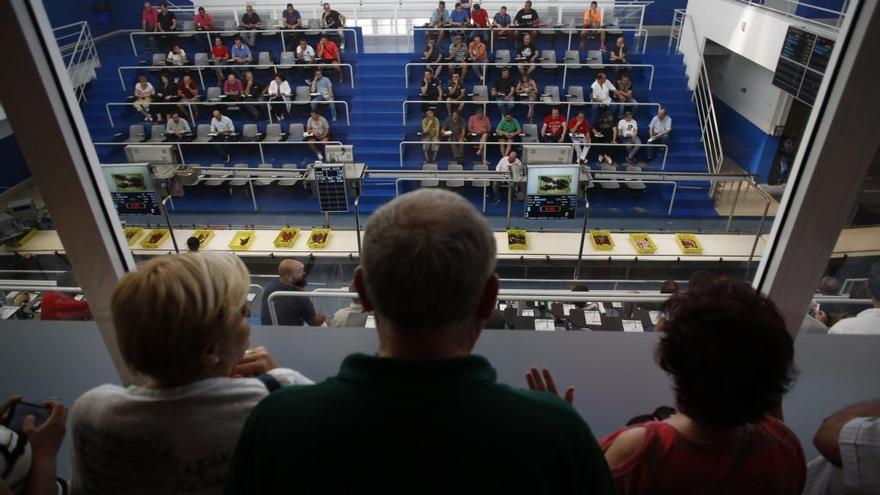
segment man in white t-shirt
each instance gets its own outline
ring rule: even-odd
[[[175,44],[167,55],[166,58],[166,64],[170,66],[182,66],[189,62],[188,61],[186,53],[178,44]]]
[[[880,400],[872,400],[851,405],[833,414],[824,420],[814,436],[813,443],[822,456],[808,463],[806,484],[803,495],[871,494],[880,493]]]
[[[511,183],[513,183],[514,179],[522,175],[522,163],[517,157],[517,151],[511,150],[506,156],[502,156],[496,166],[495,170],[499,172],[506,172],[511,174]],[[510,188],[510,183],[504,184],[498,181],[494,181],[492,184],[493,195],[495,203],[499,203],[501,200],[499,192],[502,185]]]
[[[880,262],[875,262],[871,268],[869,277],[866,283],[873,304],[873,308],[864,310],[855,317],[841,320],[834,324],[828,331],[829,334],[863,334],[880,335]]]
[[[599,72],[595,80],[591,86],[591,102],[602,103],[599,105],[591,105],[591,122],[595,122],[598,118],[600,114],[604,114],[609,108],[609,106],[612,102],[612,97],[616,89],[603,72]]]
[[[627,154],[626,161],[631,164],[635,163],[635,156],[639,148],[641,141],[638,135],[638,123],[633,119],[630,111],[624,112],[624,118],[620,120],[614,132],[613,143],[631,144],[626,147]]]
[[[311,64],[315,63],[316,55],[314,48],[309,45],[306,38],[302,37],[299,41],[299,43],[296,49],[296,62],[306,64]]]

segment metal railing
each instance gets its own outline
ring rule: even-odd
[[[462,101],[450,102],[454,105],[479,105],[485,107],[499,105],[512,105],[516,106],[527,105],[547,106],[554,107],[566,107],[566,121],[570,118],[572,107],[578,108],[582,107],[603,106],[646,107],[654,107],[658,110],[663,106],[659,103],[647,102],[628,102],[624,103],[620,102],[605,103],[597,102],[578,102],[544,101],[539,100],[533,101],[511,101],[507,100],[500,102],[493,100],[485,101]],[[407,100],[402,102],[403,125],[407,124],[407,106],[417,104],[445,105],[447,101],[423,100]],[[540,96],[548,96],[550,95],[538,95]]]
[[[570,63],[551,61],[538,60],[532,62],[512,60],[508,62],[412,62],[405,64],[404,75],[407,89],[410,85],[410,67],[433,67],[440,66],[445,67],[466,66],[475,68],[482,67],[482,72],[485,76],[488,67],[536,66],[538,68],[546,70],[558,70],[559,66],[563,68],[563,74],[560,87],[566,87],[568,69],[591,68],[603,69],[607,67],[614,68],[650,68],[648,89],[651,90],[653,86],[655,71],[655,66],[652,64],[634,64],[630,63],[624,64],[589,63]]]
[[[311,105],[313,101],[299,101],[292,100],[288,101],[246,101],[232,102],[206,101],[150,102],[148,106],[186,106],[190,115],[190,122],[195,125],[195,117],[192,108],[194,106],[198,107],[233,106],[250,106],[266,105],[269,114],[268,117],[269,123],[272,123],[271,106],[274,105]],[[116,127],[114,120],[110,111],[111,107],[132,107],[134,102],[110,102],[105,104],[106,113],[111,127]],[[349,104],[343,100],[333,100],[332,102],[320,101],[315,103],[320,106],[323,106],[331,104],[340,105],[344,106],[346,124],[350,126]]]
[[[85,85],[97,76],[95,70],[101,66],[94,40],[87,22],[84,21],[53,28],[53,33],[59,48],[78,101],[85,101]]]
[[[145,71],[181,71],[194,70],[198,72],[199,79],[202,89],[206,89],[202,70],[209,70],[214,71],[219,70],[253,69],[271,69],[277,74],[279,69],[284,70],[299,68],[321,68],[325,70],[332,70],[333,67],[339,67],[348,69],[350,86],[355,88],[355,82],[353,70],[353,65],[346,63],[338,64],[330,66],[326,64],[311,63],[295,64],[219,64],[197,65],[167,66],[121,66],[117,68],[119,78],[123,91],[127,91],[127,87],[122,73],[123,70],[144,72]]]
[[[597,33],[610,31],[608,29],[600,28],[592,28],[574,27],[566,25],[558,25],[556,26],[526,27],[484,28],[474,27],[428,27],[420,26],[412,28],[415,31],[422,31],[435,32],[439,31],[450,32],[466,32],[482,33],[491,32],[489,44],[489,50],[494,52],[495,37],[495,33],[501,31],[516,31],[529,32],[536,31],[539,33],[549,35],[548,31],[567,36],[566,50],[572,50],[572,44],[574,33],[587,33],[592,32]],[[646,28],[639,27],[637,28],[622,28],[612,30],[616,33],[632,32],[637,36],[641,36],[642,42],[641,50],[634,53],[645,53],[647,45],[648,32]]]
[[[282,51],[287,51],[285,37],[283,34],[299,33],[307,35],[313,33],[352,33],[354,40],[355,53],[360,53],[359,43],[357,37],[357,30],[353,28],[316,29],[306,28],[297,30],[270,28],[271,29],[245,30],[240,29],[220,30],[172,31],[163,33],[139,31],[134,31],[129,34],[131,46],[133,50],[133,54],[137,57],[138,51],[135,36],[143,37],[148,36],[158,37],[165,36],[188,36],[203,35],[207,37],[209,45],[213,45],[212,35],[228,36],[237,35],[244,33],[255,33],[261,35],[275,35],[282,34],[281,39]],[[344,52],[341,46],[339,51]]]
[[[833,9],[796,0],[775,0],[788,4],[785,9],[768,6],[766,0],[734,0],[738,2],[762,8],[788,17],[792,17],[802,21],[818,25],[827,28],[839,29],[845,18],[847,9],[849,4],[849,0],[843,0],[839,11]],[[798,15],[800,9],[810,13],[811,15]]]

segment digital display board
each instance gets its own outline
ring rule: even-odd
[[[326,165],[321,165],[315,167],[315,175],[321,211],[326,213],[333,212],[348,212],[347,194],[345,180],[344,165],[338,165],[328,166]]]
[[[789,27],[786,36],[774,75],[773,84],[810,106],[814,103],[834,46],[834,40],[794,27]]]
[[[548,165],[544,166],[528,166],[525,208],[525,218],[530,219],[574,219],[576,214],[578,181],[580,172],[578,166],[563,166]]]
[[[161,213],[158,195],[156,194],[148,166],[140,165],[106,167],[102,169],[115,209],[119,215],[160,215]]]

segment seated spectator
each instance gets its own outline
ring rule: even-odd
[[[92,320],[93,316],[88,303],[83,300],[78,300],[70,293],[54,291],[45,291],[42,296],[41,313],[40,320],[60,320],[73,321]],[[72,271],[68,271],[59,275],[56,281],[57,287],[66,288],[72,288],[79,287]]]
[[[441,128],[444,139],[449,139],[452,153],[452,161],[458,163],[463,164],[465,160],[463,151],[465,138],[465,131],[466,133],[465,123],[460,115],[460,110],[453,110]]]
[[[513,35],[513,31],[508,28],[512,25],[512,20],[510,16],[507,12],[506,6],[502,6],[499,10],[493,17],[492,23],[493,33],[493,37],[496,36],[507,37]]]
[[[186,119],[181,118],[178,112],[174,111],[171,115],[166,124],[166,140],[178,141],[182,140],[192,134],[190,126]]]
[[[839,279],[836,277],[828,275],[829,276],[824,276],[820,279],[820,283],[818,284],[816,292],[823,295],[839,295],[840,293],[841,285]]]
[[[260,86],[256,81],[251,71],[246,71],[244,75],[244,80],[243,84],[242,97],[246,102],[256,102],[260,100],[262,93]],[[256,105],[243,105],[243,108],[250,114],[253,119],[257,119],[259,115],[259,112]]]
[[[233,121],[227,116],[223,115],[219,109],[215,109],[212,114],[212,118],[210,124],[210,132],[213,136],[213,141],[220,143],[214,146],[216,151],[222,156],[224,156],[227,163],[230,162],[231,158],[228,145],[222,143],[235,140],[236,133]]]
[[[592,1],[589,8],[584,12],[583,21],[583,25],[584,31],[581,31],[580,38],[579,50],[584,51],[587,37],[593,37],[597,32],[600,38],[600,50],[606,51],[605,41],[606,35],[602,21],[602,14],[596,1]]]
[[[223,39],[219,36],[215,38],[213,47],[211,49],[211,63],[218,65],[224,64],[230,62],[230,53],[227,47],[223,43]],[[219,66],[215,71],[218,81],[223,80],[223,71]]]
[[[303,24],[301,14],[294,8],[293,4],[288,3],[284,11],[282,11],[282,18],[281,27],[286,30],[298,30],[303,28]],[[285,33],[281,33],[284,38],[286,46],[294,46],[298,44],[293,34],[289,36]]]
[[[501,201],[500,192],[500,187],[504,186],[509,187],[515,187],[513,180],[515,174],[521,175],[523,172],[522,163],[517,157],[517,153],[514,149],[507,152],[509,153],[503,155],[494,169],[498,172],[502,172],[510,174],[511,181],[506,184],[498,181],[492,181],[493,199],[495,204],[499,203]]]
[[[187,56],[184,50],[180,48],[179,44],[174,44],[171,50],[166,57],[166,65],[171,66],[179,67],[187,64],[188,62]]]
[[[564,116],[560,115],[559,107],[552,107],[551,114],[545,117],[540,133],[545,142],[556,143],[563,143],[565,139],[567,131],[567,124]]]
[[[341,65],[340,51],[335,42],[331,40],[325,35],[321,37],[317,49],[318,63],[330,65],[337,74],[338,76],[338,83],[342,84],[344,80]]]
[[[237,100],[241,99],[243,91],[243,83],[238,79],[234,73],[229,73],[224,84],[223,89],[227,100]]]
[[[244,44],[241,37],[235,37],[233,46],[230,51],[231,58],[230,58],[229,62],[235,65],[249,65],[253,64],[253,57],[251,49],[248,45]]]
[[[135,100],[133,104],[132,104],[136,111],[140,112],[144,117],[144,121],[152,121],[153,117],[150,113],[150,104],[153,98],[156,94],[154,87],[147,79],[145,75],[140,75],[134,89],[134,96]]]
[[[303,292],[307,284],[307,279],[304,265],[300,262],[292,259],[286,259],[278,265],[278,279],[271,282],[263,291],[261,307],[261,325],[272,325],[269,304],[269,296],[275,292],[284,291],[290,291]],[[325,315],[316,312],[311,299],[307,297],[278,297],[272,300],[275,311],[278,325],[301,326],[305,324],[312,326],[321,326],[326,319]]]
[[[109,383],[90,390],[77,399],[71,411],[72,449],[72,493],[170,494],[184,491],[203,495],[221,493],[235,443],[251,409],[271,391],[285,385],[313,383],[296,371],[280,368],[266,349],[247,350],[250,334],[248,293],[250,278],[247,268],[237,257],[226,254],[193,253],[185,256],[163,256],[152,258],[124,276],[115,289],[112,299],[112,315],[120,353],[128,368],[146,379],[144,384],[121,387]]]
[[[339,29],[344,27],[347,19],[337,11],[332,9],[329,3],[324,2],[322,8],[321,25],[322,29]]]
[[[439,143],[438,145],[440,130],[440,123],[433,110],[427,109],[421,123],[421,136],[424,158],[426,163],[437,163],[437,156],[439,149]]]
[[[516,86],[516,93],[520,100],[533,102],[538,100],[538,87],[535,81],[526,73],[522,74],[520,79]],[[533,123],[535,106],[534,104],[528,105],[527,121],[531,123],[532,121]]]
[[[587,424],[570,406],[555,398],[498,384],[489,362],[470,353],[494,308],[498,286],[495,270],[496,245],[490,226],[468,201],[457,194],[435,190],[422,190],[402,195],[372,214],[365,233],[360,267],[355,272],[354,283],[365,311],[375,311],[379,342],[375,355],[355,354],[346,358],[338,375],[318,385],[280,390],[257,406],[242,433],[230,470],[226,495],[282,493],[295,487],[304,493],[346,493],[352,491],[406,493],[430,480],[430,488],[421,491],[452,494],[464,490],[475,493],[587,493],[601,495],[613,493],[613,484]],[[352,459],[338,476],[327,476],[328,460],[338,455],[341,441]]]
[[[516,57],[518,70],[522,74],[530,74],[534,71],[536,67],[535,63],[539,57],[540,51],[534,45],[532,41],[533,38],[531,34],[525,33],[523,36],[523,43],[518,52]]]
[[[485,82],[485,76],[486,68],[480,64],[488,62],[487,50],[486,46],[483,42],[480,34],[476,34],[468,45],[468,53],[467,62],[474,65],[474,70],[481,82]],[[475,5],[475,9],[479,9],[479,5]],[[481,13],[486,11],[480,10]]]
[[[33,415],[26,416],[20,426],[4,423],[8,413],[22,399],[21,395],[10,398],[0,405],[0,453],[0,494],[43,495],[68,494],[67,482],[56,477],[57,465],[56,458],[65,436],[67,409],[57,401],[47,401],[41,405],[51,408],[48,417],[38,426]]]
[[[296,49],[296,63],[311,64],[316,63],[316,51],[308,44],[308,40],[304,37],[300,39]]]
[[[434,77],[434,72],[428,68],[425,72],[423,79],[420,86],[420,98],[423,102],[421,106],[423,113],[433,108],[436,109],[437,104],[431,102],[437,102],[443,100],[443,92],[440,80]]]
[[[499,144],[501,142],[500,151],[503,156],[508,156],[515,141],[520,135],[522,131],[519,121],[512,116],[511,112],[505,112],[504,117],[500,120],[495,132],[498,137]]]
[[[432,27],[438,28],[438,31],[434,32],[430,32],[426,35],[430,37],[436,37],[438,46],[445,36],[445,31],[443,28],[447,27],[450,21],[450,13],[446,10],[444,1],[440,1],[438,4],[438,8],[433,12],[429,21],[429,26]]]
[[[540,20],[537,12],[532,7],[532,2],[528,0],[524,3],[524,7],[518,11],[514,17],[513,24],[518,27],[536,27],[540,26]],[[518,38],[521,33],[524,39],[527,34],[531,38],[535,38],[537,34],[537,31],[514,31],[515,38]]]
[[[449,25],[452,27],[456,27],[463,28],[467,27],[470,22],[470,13],[465,11],[461,3],[460,2],[456,2],[454,9],[450,14]],[[456,33],[460,34],[464,32],[463,30],[461,31],[456,31]]]
[[[439,63],[443,60],[443,55],[436,40],[432,37],[427,37],[425,47],[423,50],[422,57],[423,61],[430,63]],[[442,70],[443,65],[427,65],[425,70],[431,70],[434,77],[438,77]]]
[[[270,107],[272,115],[276,121],[280,122],[284,119],[289,103],[292,91],[289,84],[280,73],[276,73],[268,86],[263,91],[263,95],[267,97],[269,102],[275,102]]]
[[[836,412],[822,422],[813,439],[813,443],[821,455],[808,464],[806,486],[803,495],[832,495],[880,493],[880,400],[871,400],[850,405]]]
[[[447,103],[446,106],[448,114],[451,114],[453,110],[453,103],[460,103],[455,107],[460,114],[464,110],[465,90],[462,80],[462,76],[457,73],[452,73],[446,94],[447,98],[446,99]]]
[[[499,113],[503,115],[512,111],[515,107],[514,100],[516,85],[510,76],[510,68],[503,68],[501,72],[501,76],[493,85],[491,89],[491,94],[498,102]]]
[[[179,100],[178,90],[178,86],[166,72],[160,73],[160,81],[155,96],[159,103],[170,103]],[[155,118],[157,122],[162,122],[164,118],[169,116],[173,109],[173,105],[155,105]]]
[[[675,294],[679,293],[679,286],[677,282],[673,279],[667,279],[660,285],[659,292],[662,294]]]
[[[248,4],[246,7],[246,12],[242,15],[240,24],[239,25],[239,29],[249,31],[245,33],[241,33],[241,36],[247,38],[249,47],[254,47],[256,42],[257,30],[262,29],[262,22],[260,17],[254,10],[252,5]]]
[[[583,111],[579,111],[575,117],[571,119],[568,125],[568,131],[572,140],[574,149],[578,158],[579,165],[586,165],[591,141],[591,130],[589,122],[586,118]]]
[[[449,50],[447,62],[461,64],[459,65],[449,65],[450,74],[456,73],[460,73],[463,80],[467,73],[467,66],[466,61],[468,52],[467,49],[467,45],[463,42],[463,38],[461,34],[455,34],[452,42],[449,46]]]
[[[152,6],[151,2],[144,2],[144,8],[142,11],[141,30],[144,32],[150,33],[158,31],[158,10]],[[145,51],[155,51],[155,36],[143,36],[144,40],[144,45]]]
[[[188,111],[194,120],[198,119],[199,110],[198,109],[198,105],[190,105],[187,103],[198,103],[200,96],[198,85],[187,72],[182,78],[177,87],[177,95],[179,99],[178,107],[183,113]]]
[[[637,103],[633,96],[634,92],[632,81],[629,73],[624,71],[620,75],[614,93],[615,100],[619,103]],[[624,112],[628,110],[634,114],[635,106],[621,105],[617,105],[617,111],[618,119],[622,117]]]
[[[840,320],[833,325],[828,332],[830,334],[870,334],[875,335],[880,334],[880,262],[875,262],[871,267],[867,283],[867,289],[874,308],[864,310],[854,317]]]
[[[482,106],[477,106],[474,114],[468,119],[467,130],[470,136],[478,141],[479,145],[475,146],[475,151],[476,155],[482,157],[485,153],[487,140],[492,131],[492,125],[490,119],[486,116]]]
[[[349,305],[349,306],[340,309],[334,313],[330,326],[337,327],[346,327],[348,319],[352,314],[359,314],[363,313],[363,308],[358,297],[354,297]],[[355,287],[350,287],[349,292],[356,292]]]
[[[591,105],[591,120],[596,121],[600,115],[611,109],[609,107],[612,102],[612,96],[616,89],[612,83],[607,80],[606,76],[602,71],[597,74],[596,80],[592,83],[590,101],[599,105]]]
[[[667,144],[672,130],[672,119],[667,114],[666,108],[661,107],[658,111],[657,115],[653,117],[648,126],[649,133],[648,144]],[[649,146],[646,152],[648,161],[652,160],[657,147]]]
[[[196,31],[211,31],[215,30],[214,20],[212,16],[206,13],[205,7],[199,7],[197,13],[194,17],[194,26]]]
[[[744,283],[718,280],[707,287],[672,296],[664,305],[664,317],[656,324],[661,336],[656,353],[658,364],[673,380],[678,412],[661,421],[652,421],[619,430],[600,441],[620,494],[699,493],[751,494],[757,491],[764,493],[800,495],[804,487],[806,470],[803,451],[796,436],[781,420],[781,402],[792,381],[793,341],[781,315],[772,302]]]
[[[323,160],[323,154],[319,152],[315,143],[326,143],[329,139],[330,126],[327,120],[322,116],[318,110],[312,110],[310,117],[306,124],[306,140],[310,149],[314,152],[319,161]]]
[[[612,49],[610,55],[610,63],[615,64],[627,64],[627,50],[625,44],[625,40],[623,36],[619,36],[616,41],[615,45]]]
[[[596,121],[592,127],[592,135],[591,140],[593,144],[607,144],[613,142],[616,131],[616,125],[613,114],[609,111],[606,111],[600,120]],[[600,151],[597,160],[600,165],[603,161],[609,164],[614,164],[610,154],[609,156],[607,147],[597,147]]]
[[[200,240],[196,237],[192,236],[187,239],[186,244],[189,252],[198,252],[200,245]]]
[[[627,163],[634,164],[636,155],[638,151],[641,140],[638,134],[638,124],[632,117],[631,111],[627,110],[624,114],[623,118],[619,121],[614,134],[613,143],[631,144],[631,146],[626,146],[626,150],[627,154],[626,158]]]
[[[157,22],[156,26],[158,31],[162,33],[172,33],[177,31],[178,27],[175,14],[168,10],[168,6],[166,2],[162,2],[156,17]],[[162,47],[164,51],[170,51],[171,48],[176,41],[176,35],[164,34],[159,36],[162,41]]]
[[[332,103],[335,99],[333,89],[333,85],[329,78],[324,77],[321,69],[317,69],[313,80],[310,85],[310,91],[313,95],[311,107],[313,110],[317,108],[321,102],[327,102],[326,105],[329,106],[333,122],[337,122],[337,116],[336,105]]]
[[[471,21],[474,26],[481,28],[488,28],[489,26],[488,13],[485,9],[481,8],[480,4],[473,4],[473,9],[471,13]]]

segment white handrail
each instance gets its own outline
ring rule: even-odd
[[[567,75],[569,67],[574,69],[579,68],[597,68],[601,69],[606,67],[635,68],[650,68],[649,81],[648,89],[651,90],[653,86],[655,67],[653,64],[609,63],[570,63],[551,61],[547,61],[539,59],[533,62],[512,60],[507,62],[411,62],[406,64],[404,70],[404,77],[406,81],[406,86],[408,89],[410,83],[409,78],[409,71],[410,67],[428,66],[465,66],[482,67],[484,75],[487,67],[511,67],[517,65],[533,65],[539,68],[547,68],[544,66],[554,66],[553,68],[563,67],[563,74],[561,87],[566,87]]]
[[[266,34],[271,35],[281,34],[282,49],[286,52],[286,46],[283,34],[300,33],[340,33],[349,32],[353,34],[355,49],[355,53],[360,53],[357,31],[355,28],[305,28],[297,30],[273,28],[262,28],[264,29],[248,30],[237,29],[227,30],[217,30],[177,31],[170,32],[165,34],[170,36],[193,35],[207,35],[209,44],[212,42],[211,37],[214,34],[234,34],[236,35],[244,33]],[[136,44],[134,40],[134,36],[162,36],[163,33],[140,31],[133,31],[129,33],[130,41],[134,55],[137,56],[138,52]],[[343,51],[340,46],[340,51]]]
[[[332,65],[316,63],[276,64],[227,64],[222,64],[197,65],[167,66],[121,66],[117,68],[118,74],[123,91],[127,91],[122,72],[123,70],[146,71],[159,71],[163,70],[172,71],[184,71],[190,69],[194,69],[198,72],[201,85],[203,89],[207,88],[204,81],[202,70],[209,70],[224,69],[235,70],[236,68],[273,69],[276,74],[279,69],[286,70],[298,67],[307,68],[322,68],[329,71],[336,67],[343,67],[348,69],[349,73],[349,81],[353,89],[355,86],[355,81],[352,64],[344,63]]]
[[[507,101],[500,102],[493,100],[488,100],[484,101],[461,101],[451,102],[451,104],[460,105],[479,105],[486,106],[503,104],[504,105],[530,105],[567,107],[566,120],[570,117],[571,107],[600,106],[651,106],[655,107],[659,110],[662,106],[661,104],[652,102],[617,102],[605,103],[588,101],[580,102],[571,102],[553,101],[549,102],[537,100],[535,101]],[[407,115],[406,106],[414,104],[434,104],[438,106],[446,104],[446,100],[407,100],[402,102],[403,125],[406,125],[407,119]]]
[[[315,103],[319,105],[340,104],[344,106],[345,112],[346,124],[350,125],[349,103],[343,100],[321,101],[317,102],[307,101],[284,100],[286,101],[248,101],[228,102],[206,101],[190,101],[164,102],[150,101],[149,106],[183,105],[187,106],[190,114],[190,122],[196,123],[192,110],[192,106],[227,106],[266,105],[268,109],[273,105],[303,105]],[[132,106],[134,102],[107,102],[105,107],[111,127],[116,127],[109,109],[111,106],[118,107],[128,107]],[[270,111],[269,122],[272,123],[271,113]]]
[[[60,50],[75,92],[78,100],[82,101],[85,97],[85,86],[91,79],[91,74],[101,65],[88,22],[82,21],[58,27],[52,30]],[[76,38],[73,42],[65,41]]]
[[[764,0],[735,0],[735,1],[770,11],[783,16],[790,17],[826,28],[839,29],[846,15],[846,7],[848,2],[844,2],[843,9],[839,11],[795,0],[782,0],[785,2],[792,5],[795,10],[791,11],[783,10],[766,5]],[[803,7],[832,15],[829,20],[835,21],[835,24],[829,24],[813,18],[801,16],[797,14],[798,7]]]
[[[216,145],[220,144],[233,147],[258,145],[258,148],[262,163],[266,163],[263,145],[308,145],[309,141],[264,141],[233,141],[220,143],[211,141],[207,142],[183,141],[171,141],[153,142],[149,141],[141,142],[94,142],[93,146],[108,146],[106,147],[137,145],[138,146],[165,146],[172,145],[176,146],[182,165],[187,165],[183,151],[183,146],[197,146]],[[342,141],[327,141],[318,143],[322,146],[329,145],[343,145]]]

